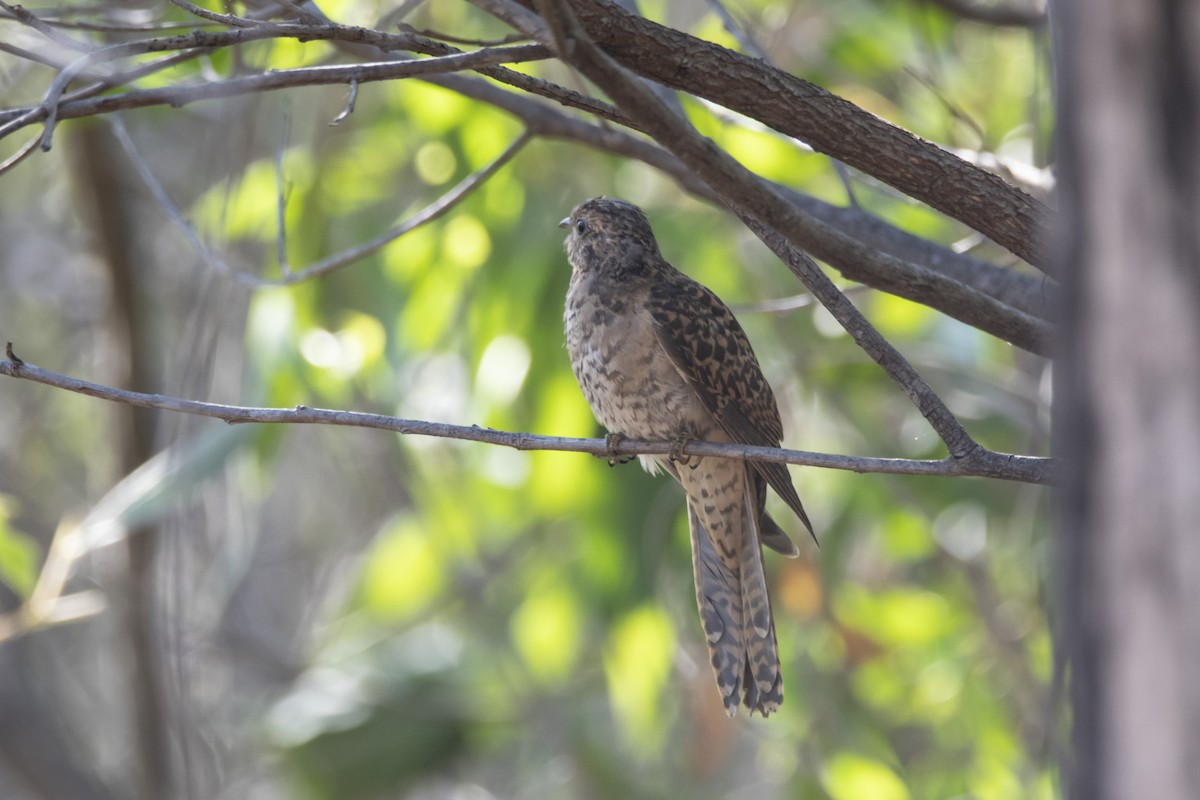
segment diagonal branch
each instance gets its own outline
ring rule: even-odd
[[[525,451],[544,450],[585,453],[607,458],[624,455],[668,455],[678,450],[678,442],[654,442],[624,439],[612,446],[607,439],[586,439],[540,435],[426,421],[410,420],[378,414],[322,409],[299,406],[289,409],[233,406],[123,390],[46,370],[17,358],[10,342],[7,348],[8,360],[0,360],[0,374],[118,403],[219,419],[231,424],[317,424],[378,429],[404,434],[464,440],[508,447]],[[1054,459],[999,453],[979,448],[968,457],[927,460],[859,457],[725,443],[688,442],[681,451],[683,455],[727,457],[873,473],[955,477],[975,476],[1042,484],[1053,483],[1057,469]]]
[[[480,170],[473,172],[436,200],[382,234],[368,241],[355,246],[296,271],[287,273],[281,279],[265,282],[272,284],[290,284],[318,278],[366,257],[406,234],[445,215],[465,199],[518,154],[532,139],[532,135],[527,128],[498,156]]]

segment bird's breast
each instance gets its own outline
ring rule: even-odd
[[[714,422],[693,390],[688,386],[659,343],[651,315],[646,305],[647,292],[623,291],[602,285],[586,276],[575,274],[568,292],[564,319],[568,351],[574,372],[584,394],[596,417],[609,431],[643,439],[673,439],[683,436],[697,438],[711,432]]]

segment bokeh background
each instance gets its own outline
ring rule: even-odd
[[[766,556],[788,696],[782,711],[767,721],[722,715],[696,615],[682,494],[671,481],[594,458],[346,428],[244,426],[127,408],[8,378],[0,386],[0,796],[130,797],[155,784],[146,754],[157,752],[175,796],[238,798],[1040,798],[1057,797],[1061,733],[1049,623],[1048,494],[1043,488],[977,479],[913,478],[792,468],[822,543],[817,550],[775,498],[770,507],[802,546],[798,560]],[[307,88],[61,124],[53,148],[0,177],[0,337],[32,364],[92,380],[220,403],[286,407],[301,404],[564,436],[601,435],[571,375],[562,337],[562,302],[569,275],[556,222],[587,196],[618,195],[647,209],[666,257],[736,309],[780,401],[789,447],[857,455],[940,458],[944,450],[917,410],[738,221],[645,166],[561,142],[536,140],[448,215],[321,279],[278,286],[280,194],[287,260],[295,270],[382,233],[494,158],[521,133],[519,123],[497,110],[415,80],[362,86],[353,115],[331,127],[346,105],[346,87]],[[1037,181],[1051,127],[1044,30],[975,24],[922,0],[744,1],[729,5],[775,63],[943,146],[998,159],[1013,179]],[[927,308],[858,288],[851,296],[988,448],[1037,455],[1047,453],[1047,364]],[[1006,264],[1004,254],[950,221],[767,131],[687,100],[683,106],[701,129],[757,173],[839,205],[853,203],[913,233]],[[488,39],[506,31],[468,3],[433,0],[405,17],[415,26]],[[738,45],[706,2],[642,2],[644,15],[732,47]],[[256,69],[322,63],[335,52],[324,43],[259,42],[236,55]],[[54,73],[0,52],[0,96],[7,107],[38,100]],[[323,0],[321,8],[339,22],[374,25],[391,3]],[[147,83],[236,68],[227,50]],[[185,21],[183,11],[154,3],[122,7],[131,20]],[[520,67],[584,89],[557,63]],[[0,39],[28,35],[1,20]],[[133,662],[149,652],[150,678]]]

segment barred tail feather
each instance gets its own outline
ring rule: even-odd
[[[715,678],[727,714],[734,717],[742,694],[745,653],[743,638],[743,613],[741,592],[735,590],[738,585],[738,578],[721,560],[706,529],[697,514],[693,502],[689,499],[688,512],[697,603]]]
[[[689,495],[688,506],[697,602],[715,676],[727,714],[734,715],[740,703],[764,716],[778,710],[783,698],[783,687],[774,628],[759,542],[758,505],[751,496],[753,481],[743,480],[733,506],[722,509],[727,516],[715,522],[727,539],[735,538],[738,546],[723,559],[702,517],[704,506]]]
[[[740,556],[741,588],[745,621],[744,636],[746,663],[745,686],[745,704],[752,711],[757,710],[765,717],[778,710],[783,700],[783,685],[772,613],[767,587],[760,540],[758,515],[751,497],[751,485],[747,481]]]

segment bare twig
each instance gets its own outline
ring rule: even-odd
[[[764,300],[759,302],[731,305],[731,309],[736,315],[749,314],[782,314],[816,305],[818,301],[810,294],[804,293],[785,297]],[[873,290],[868,286],[853,286],[842,290],[848,296],[865,294]]]
[[[86,70],[77,76],[95,82],[65,95],[59,100],[59,105],[92,97],[101,92],[129,84],[139,79],[200,56],[204,51],[200,49],[193,49],[139,64],[133,68],[108,75],[97,74]],[[35,63],[41,64],[61,71],[67,68],[68,64],[43,53],[36,53],[0,43],[0,49]],[[11,117],[13,111],[0,112],[0,120]]]
[[[255,20],[231,14],[220,14],[209,11],[184,0],[169,0],[172,4],[200,18],[210,22],[217,23],[231,27],[251,27],[257,24]]]
[[[877,331],[848,299],[804,252],[790,244],[784,237],[753,217],[743,214],[743,222],[773,251],[822,303],[830,313],[847,331],[859,346],[899,385],[943,441],[952,456],[965,457],[982,448],[971,436],[910,362]]]
[[[281,274],[286,276],[291,273],[287,244],[286,211],[290,188],[284,177],[283,155],[290,136],[290,115],[285,115],[280,140],[276,147],[274,163],[277,196],[276,209],[276,256]],[[357,95],[357,82],[351,82],[351,98]],[[347,111],[343,111],[343,116],[349,113],[349,105]]]
[[[11,5],[0,0],[0,7],[12,15],[14,19],[28,26],[62,47],[79,52],[89,52],[94,49],[91,45],[65,35],[21,5]]]
[[[432,56],[458,55],[464,52],[443,42],[410,33],[396,34],[324,22],[320,24],[303,25],[296,23],[261,23],[231,31],[197,31],[193,33],[126,43],[124,55],[134,55],[139,53],[194,49],[189,58],[200,52],[272,38],[293,38],[301,41],[326,40],[345,45],[369,46],[389,53],[398,50],[408,50]],[[481,66],[473,68],[482,74],[527,92],[546,97],[566,106],[579,109],[619,124],[629,124],[629,120],[607,103],[551,82],[498,66]],[[105,106],[80,115],[59,110],[58,118],[68,118],[159,103],[159,102],[123,104],[118,107]],[[11,124],[16,117],[38,111],[33,108],[0,112],[0,122]],[[21,56],[62,69],[67,68],[33,52]],[[39,120],[35,113],[21,123],[28,124]],[[106,88],[120,82],[109,79],[102,84]],[[11,131],[7,124],[0,131],[0,137]],[[68,104],[65,96],[59,103],[60,107]],[[179,87],[186,97],[186,87]],[[182,103],[193,102],[183,98]]]
[[[359,86],[358,81],[350,81],[350,89],[349,94],[345,108],[330,122],[330,126],[337,126],[341,124],[353,114],[357,101]]]
[[[510,44],[527,40],[527,37],[520,34],[512,34],[496,39],[487,40],[459,37],[454,35],[426,29],[418,29],[406,23],[401,22],[396,26],[401,31],[422,37],[460,45],[467,45],[479,47],[485,47]]]
[[[298,271],[287,273],[278,281],[266,281],[266,283],[292,284],[322,276],[361,259],[406,234],[442,216],[456,206],[512,159],[533,138],[527,129],[519,136],[495,159],[485,167],[471,174],[435,201],[378,237],[318,262]]]
[[[409,420],[378,414],[312,408],[301,405],[291,409],[246,407],[209,403],[162,395],[127,391],[49,371],[13,357],[10,343],[8,360],[0,362],[0,374],[23,379],[114,402],[219,419],[231,424],[317,424],[381,429],[402,434],[456,439],[504,446],[524,451],[545,450],[585,453],[607,458],[617,455],[669,455],[679,443],[623,439],[614,447],[605,439],[586,439],[539,435],[436,422]],[[856,472],[935,476],[977,476],[1033,483],[1052,483],[1057,469],[1054,459],[998,453],[979,448],[963,457],[938,460],[919,460],[859,457],[726,443],[688,442],[681,451],[685,455],[725,457],[847,470]]]
[[[977,0],[925,0],[931,3],[968,20],[996,26],[1035,28],[1045,26],[1047,19],[1045,4],[1026,4],[1026,6],[982,3]]]
[[[34,136],[30,141],[2,163],[0,163],[0,175],[2,175],[14,167],[38,149],[38,146],[41,140],[41,136]]]
[[[720,19],[725,30],[735,39],[745,52],[766,62],[771,61],[765,51],[742,23],[738,21],[721,0],[707,0],[707,4],[714,14]]]
[[[205,264],[243,284],[258,286],[265,285],[263,280],[233,267],[201,241],[200,237],[158,179],[133,142],[119,116],[114,116],[110,122],[115,136],[141,178],[169,219],[184,235]]]
[[[526,92],[550,99],[565,106],[578,109],[618,124],[636,128],[635,124],[620,111],[608,103],[554,83],[503,67],[486,67],[475,70],[481,74]],[[412,39],[409,48],[416,52],[437,56],[463,52],[444,42],[411,34]]]
[[[377,81],[489,67],[502,63],[518,63],[543,59],[549,54],[543,46],[533,44],[482,49],[417,60],[348,65],[323,66],[271,71],[258,75],[232,77],[221,82],[129,92],[106,99],[117,103],[100,104],[107,110],[165,104],[184,104],[198,100],[308,85]],[[63,110],[68,105],[62,97],[66,86],[91,65],[146,53],[199,48],[206,50],[264,39],[285,37],[303,40],[321,39],[364,42],[391,49],[412,45],[412,38],[334,25],[306,26],[290,24],[262,24],[252,29],[216,32],[197,31],[189,34],[115,45],[90,53],[64,68],[51,84],[42,101],[37,106],[0,112],[0,138],[26,125],[46,120],[48,133],[52,133],[53,121],[79,115]],[[44,149],[49,142],[49,136],[44,135]]]

